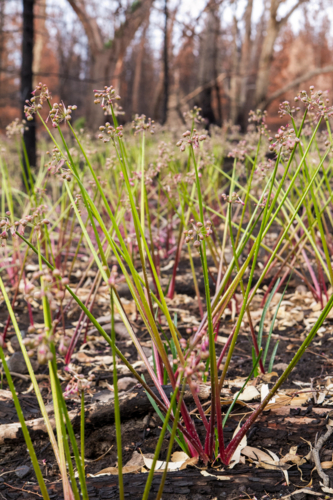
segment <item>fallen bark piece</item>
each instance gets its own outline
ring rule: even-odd
[[[289,487],[281,483],[281,471],[257,469],[254,477],[253,468],[246,468],[242,471],[233,469],[224,472],[213,469],[202,470],[191,467],[185,470],[175,471],[167,474],[164,491],[163,499],[184,497],[190,499],[194,497],[205,499],[217,497],[226,500],[234,500],[240,498],[240,492],[252,490],[252,496],[259,498],[263,495],[271,494],[271,498],[285,498],[285,500],[294,493],[301,491],[294,486],[293,482],[299,482],[299,474],[298,470],[289,472],[291,483]],[[119,500],[118,476],[109,474],[95,477],[87,477],[87,484],[89,496],[95,500]],[[125,493],[130,500],[141,500],[147,478],[147,473],[126,473],[123,478]],[[63,500],[62,481],[52,483],[48,483],[47,487],[51,498]],[[151,498],[155,498],[159,487],[163,471],[159,471],[154,474],[151,490]],[[26,485],[25,490],[31,490],[31,495],[25,494],[25,500],[36,500],[36,494],[40,491],[38,485]],[[8,493],[0,482],[0,492]],[[311,494],[311,490],[304,488],[305,493]],[[323,493],[313,493],[317,496],[323,496]],[[297,499],[297,494],[293,498]]]
[[[125,392],[119,396],[120,414],[122,422],[129,420],[134,417],[139,417],[154,411],[143,388],[140,386],[132,388],[130,392]],[[85,421],[86,431],[89,432],[114,423],[114,399],[106,402],[96,402],[90,405],[85,408]],[[20,423],[16,422],[14,423],[0,425],[0,445],[9,440],[22,440],[24,439]],[[31,420],[27,420],[26,423],[32,439],[43,438],[47,437],[47,430],[43,417]],[[75,432],[80,429],[80,409],[73,410],[68,413]],[[209,393],[204,385],[203,388],[199,393],[199,398],[206,398]],[[192,400],[192,396],[189,390],[185,391],[184,400],[188,402]],[[164,391],[169,398],[172,391],[171,386],[164,386]],[[55,419],[49,419],[53,429],[55,429]],[[152,388],[153,392],[158,395],[157,390]]]

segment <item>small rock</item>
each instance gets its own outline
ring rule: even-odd
[[[104,356],[96,356],[95,359],[97,361],[100,363],[104,363],[106,365],[111,365],[113,362],[113,357],[110,355],[106,355]]]
[[[307,293],[308,289],[305,285],[298,285],[295,290],[300,294],[304,294]]]
[[[48,415],[50,415],[54,413],[54,407],[53,402],[51,402],[46,405],[45,406],[46,411]]]
[[[15,471],[16,475],[21,479],[28,475],[30,472],[30,467],[29,467],[25,465],[18,467]]]
[[[281,370],[285,371],[287,369],[288,365],[289,364],[281,362],[279,363],[278,363],[273,366],[273,370]]]
[[[11,337],[10,340],[11,345],[15,352],[16,351],[21,351],[21,350],[20,346],[19,341],[16,335],[15,335]],[[25,338],[26,334],[27,333],[23,330],[21,330],[21,335],[23,339]]]
[[[25,362],[22,352],[15,352],[15,353],[11,355],[10,359],[7,362],[8,367],[11,372],[19,373],[20,374],[24,374],[28,373],[28,369]]]
[[[106,323],[110,323],[111,319],[111,315],[109,314],[107,315],[96,318],[96,321],[101,325],[102,325]]]
[[[15,352],[9,359],[7,362],[8,367],[10,371],[15,373],[24,374],[28,373],[28,369],[25,362],[24,357],[22,352]],[[36,360],[30,359],[31,364],[34,371],[38,370],[38,363]]]
[[[129,339],[130,337],[128,332],[124,324],[122,323],[115,323],[114,327],[115,329],[116,336],[121,339]],[[103,316],[105,317],[98,318],[102,320],[100,323],[106,333],[110,334],[111,332],[111,323],[105,323],[104,325],[104,320],[107,319],[107,316]],[[94,328],[89,331],[89,334],[94,334],[98,332],[97,328]],[[135,332],[137,330],[135,329],[132,324],[132,328],[133,328]]]
[[[122,339],[129,339],[130,337],[130,336],[124,324],[122,323],[115,323],[115,331],[116,335]]]
[[[95,394],[94,395],[92,399],[93,402],[99,401],[102,402],[107,402],[114,398],[114,393],[110,391],[102,391]]]
[[[154,363],[153,356],[150,356],[148,359],[148,361],[151,367],[154,367]]]
[[[130,460],[126,463],[126,466],[132,466],[137,465],[142,466],[144,465],[144,461],[143,456],[142,454],[136,451],[134,451],[132,456]],[[154,454],[152,453],[146,453],[143,455],[147,458],[153,459],[154,458]]]
[[[152,349],[148,347],[142,347],[143,351],[147,358],[150,358],[152,355]]]
[[[126,466],[131,466],[135,465],[144,466],[144,464],[143,455],[137,451],[134,451],[132,456],[130,460],[126,463]]]
[[[136,384],[136,379],[135,379],[132,377],[125,377],[118,380],[118,390],[121,391],[125,391],[129,389],[132,386]]]

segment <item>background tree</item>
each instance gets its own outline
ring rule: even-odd
[[[28,100],[32,97],[31,93],[33,90],[33,60],[34,38],[34,0],[23,0],[23,23],[22,46],[21,82],[21,99],[22,117],[25,118],[23,109],[26,100]],[[36,123],[34,118],[31,122],[27,122],[27,126],[24,132],[24,139],[28,160],[31,167],[36,166]],[[25,155],[23,155],[23,161],[26,169],[27,168]]]
[[[88,40],[90,56],[90,75],[91,83],[88,87],[89,95],[88,105],[87,110],[87,120],[91,128],[95,128],[100,124],[102,116],[101,108],[92,104],[91,93],[95,88],[102,88],[106,85],[113,83],[114,87],[119,90],[119,82],[126,52],[138,29],[144,21],[148,19],[153,0],[143,0],[134,2],[126,8],[123,14],[124,19],[114,31],[114,37],[110,40],[105,40],[96,18],[89,15],[87,5],[84,0],[68,0],[74,11],[77,15],[85,31]]]
[[[211,0],[206,7],[206,17],[203,30],[200,35],[199,58],[198,85],[203,88],[197,99],[197,103],[201,108],[201,114],[206,119],[208,124],[221,124],[221,116],[218,116],[218,110],[214,112],[212,101],[213,88],[216,87],[217,70],[218,44],[218,39],[220,32],[220,20],[218,14],[218,9],[219,3],[215,0]],[[219,96],[219,89],[216,94]]]
[[[330,0],[294,0],[293,4],[280,0],[268,0],[263,4],[257,0],[207,0],[200,10],[196,2],[165,0],[134,0],[130,4],[122,0],[114,0],[104,3],[97,0],[70,0],[60,8],[57,0],[10,0],[0,0],[0,132],[16,117],[21,116],[23,100],[30,97],[30,93],[37,80],[48,84],[56,102],[61,98],[79,106],[74,115],[74,122],[95,132],[104,118],[101,108],[93,104],[93,89],[113,84],[121,96],[124,115],[120,118],[123,122],[130,121],[136,112],[146,114],[157,121],[179,126],[182,114],[196,104],[200,106],[208,125],[230,122],[246,130],[248,113],[252,109],[270,107],[273,112],[269,114],[272,126],[277,127],[280,122],[270,117],[276,113],[279,100],[292,99],[294,91],[307,82],[325,89],[333,86],[333,40],[332,21],[329,16]],[[28,143],[33,143],[33,138],[26,138]],[[30,160],[35,163],[33,150]],[[32,24],[31,8],[35,18]]]

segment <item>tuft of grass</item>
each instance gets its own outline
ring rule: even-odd
[[[169,144],[157,141],[161,136],[152,121],[143,116],[136,116],[133,125],[134,133],[117,123],[118,97],[111,86],[95,92],[95,103],[100,104],[111,120],[100,125],[98,144],[70,123],[74,106],[54,103],[48,87],[39,83],[30,102],[25,109],[27,120],[36,113],[48,135],[48,159],[36,172],[22,171],[24,190],[12,186],[6,159],[1,159],[2,196],[0,217],[2,250],[0,266],[15,294],[11,303],[1,278],[0,285],[9,313],[2,344],[11,320],[18,337],[61,473],[65,500],[88,499],[85,474],[85,391],[91,382],[74,374],[64,395],[58,376],[58,361],[64,359],[68,366],[80,336],[85,342],[88,323],[93,323],[112,351],[120,499],[125,496],[122,478],[122,446],[117,375],[117,358],[121,360],[144,389],[163,423],[151,470],[148,475],[143,498],[148,498],[156,462],[167,430],[170,436],[166,462],[170,460],[174,440],[190,457],[198,456],[206,465],[217,460],[228,466],[238,445],[305,352],[333,306],[333,297],[327,290],[325,278],[333,288],[333,273],[330,259],[333,243],[326,235],[328,224],[332,224],[332,140],[329,118],[333,110],[324,103],[320,92],[301,93],[297,98],[304,104],[304,112],[299,114],[285,102],[281,106],[281,114],[290,116],[291,127],[281,127],[274,138],[269,138],[264,113],[251,113],[252,127],[236,147],[233,136],[225,136],[215,130],[209,136],[202,126],[198,108],[187,116],[188,126],[175,146],[170,132],[164,130],[162,138],[169,137]],[[258,407],[247,419],[234,438],[226,444],[223,429],[239,395],[223,417],[221,410],[220,396],[246,314],[251,335],[253,366],[240,393],[252,377],[265,372],[275,320],[284,295],[278,301],[264,346],[264,322],[273,298],[292,271],[303,279],[305,273],[299,263],[306,267],[310,276],[304,282],[322,308],[320,315],[287,368]],[[182,253],[189,259],[201,324],[188,327],[188,337],[182,336],[171,306],[176,289],[177,270]],[[115,344],[115,317],[123,322],[157,392],[158,397]],[[154,366],[150,365],[117,290],[119,283],[126,283],[140,320],[152,341]],[[55,411],[56,437],[49,421],[30,360],[36,354],[39,362],[48,366]],[[109,294],[112,329],[109,337],[91,311],[100,287]],[[70,281],[74,271],[87,254],[88,260],[80,284],[94,268],[96,273],[88,298],[83,301]],[[68,414],[65,396],[74,391],[81,397],[80,452]],[[15,300],[22,286],[30,315],[28,337],[22,341],[15,316]],[[251,304],[260,286],[274,270],[274,276],[263,299],[263,313],[256,333],[251,316]],[[13,398],[44,499],[48,495],[17,399]],[[234,328],[225,346],[219,353],[216,340],[221,322],[230,308],[233,312]],[[185,388],[191,392],[204,426],[204,436],[200,437],[194,421],[183,399]],[[67,337],[65,329],[66,316],[74,303],[82,310],[73,338]],[[210,414],[206,415],[198,395],[201,385],[210,382]],[[43,307],[44,327],[35,328],[32,305],[37,301]],[[36,258],[39,270],[28,276],[26,263]],[[167,287],[161,273],[165,264],[173,269]],[[0,347],[6,378],[14,396],[14,387]],[[271,351],[268,372],[272,369],[278,346],[277,342]],[[157,498],[161,498],[167,470],[166,464]],[[329,138],[326,143],[321,140],[324,121]],[[273,243],[267,237],[273,229],[279,235]],[[165,384],[172,387],[172,398],[166,395]],[[43,119],[42,106],[47,106],[48,120]],[[231,168],[225,161],[229,152],[233,159]],[[275,160],[267,160],[267,151],[275,153]],[[203,279],[204,301],[198,284]],[[10,129],[20,135],[20,126]],[[225,355],[226,359],[221,371],[220,366]],[[77,487],[75,469],[80,482]]]

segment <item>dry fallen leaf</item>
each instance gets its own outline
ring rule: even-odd
[[[189,457],[185,452],[177,451],[171,455],[171,461],[173,462],[177,462],[186,461]]]
[[[101,475],[118,475],[120,470],[116,467],[109,467],[104,469],[93,475],[92,474],[88,474],[89,477],[93,477]],[[140,471],[142,467],[142,465],[131,465],[127,466],[123,466],[122,473],[125,474],[130,473],[134,473]]]
[[[256,398],[261,395],[260,394],[259,391],[253,386],[247,386],[244,390],[242,394],[241,393],[238,399],[242,401],[250,401]]]
[[[5,400],[8,399],[12,399],[12,395],[11,391],[2,389],[0,389],[0,398]]]
[[[327,391],[322,391],[324,392],[320,392],[317,397],[316,404],[318,404],[318,405],[323,403],[327,394]]]
[[[200,471],[203,476],[208,477],[214,477],[215,479],[222,480],[228,480],[232,479],[228,476],[220,476],[208,473],[208,472],[203,470],[201,471]]]
[[[320,482],[320,485],[323,492],[333,494],[333,488],[327,487],[324,486],[323,483]]]
[[[169,461],[167,470],[170,471],[174,471],[179,470],[182,465],[184,464],[185,460],[181,460],[183,461],[175,462],[170,462]],[[155,466],[155,470],[160,470],[160,469],[164,470],[166,466],[166,462],[157,460]],[[143,455],[144,463],[146,467],[150,470],[152,466],[153,462],[153,459],[149,458],[148,458]]]
[[[264,381],[265,383],[270,382],[271,378],[275,376],[278,377],[278,373],[276,372],[269,372],[271,373],[266,373],[260,377],[263,383]]]
[[[278,465],[279,467],[281,463],[281,462],[278,456],[272,451],[271,450],[267,450],[268,452],[274,460]],[[285,464],[282,468],[283,473],[285,477],[287,486],[289,486],[290,482],[289,481],[289,476],[287,471],[285,468]]]
[[[222,345],[226,344],[226,343],[228,339],[228,337],[217,336],[216,343]]]
[[[287,495],[281,498],[280,500],[290,500],[292,495],[297,495],[302,493],[306,493],[310,495],[316,496],[320,496],[322,494],[318,492],[315,492],[307,488],[303,488],[301,489],[300,489],[290,493]]]
[[[326,462],[321,462],[321,467],[324,469],[331,469],[333,466],[333,462],[331,461],[324,461]]]
[[[261,389],[261,403],[269,393],[269,385],[267,384],[262,384]],[[276,398],[274,397],[270,400],[270,404],[274,404],[276,400]]]
[[[180,470],[183,470],[187,468],[187,466],[193,466],[197,465],[198,461],[199,461],[199,457],[198,456],[196,457],[188,458],[183,464],[180,468]]]
[[[249,446],[247,446],[243,448],[241,453],[247,457],[252,459],[253,460],[265,461],[267,462],[271,461],[271,457],[268,454],[257,448]]]
[[[237,464],[240,462],[241,455],[241,451],[247,446],[247,438],[245,434],[244,436],[239,444],[236,449],[232,457],[232,459],[229,465],[230,470],[231,469]],[[237,434],[240,428],[240,422],[235,430],[233,434],[233,438]]]

